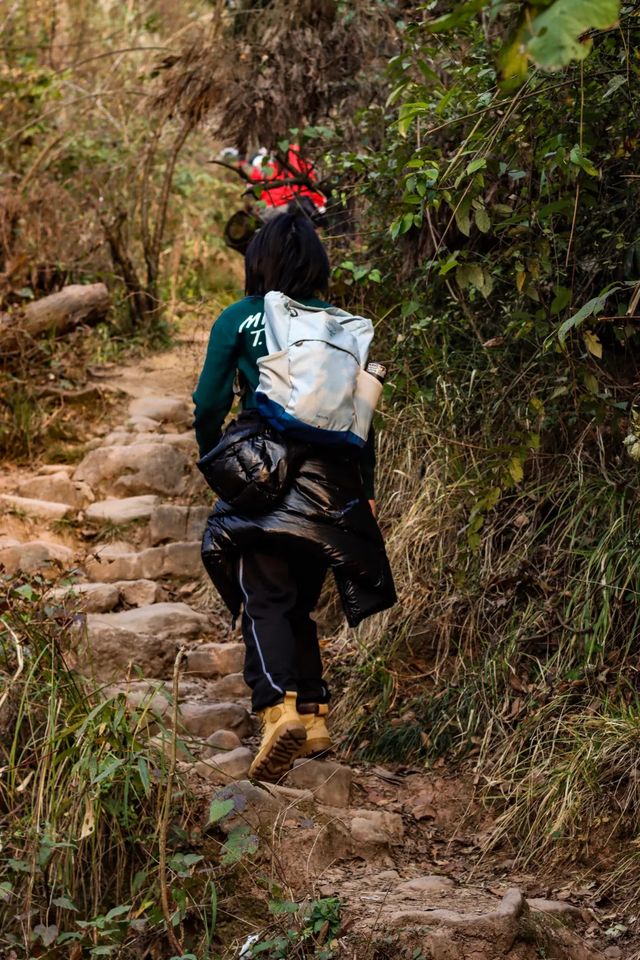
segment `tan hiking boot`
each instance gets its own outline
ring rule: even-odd
[[[303,704],[300,708],[300,717],[306,729],[306,740],[302,745],[299,755],[301,757],[310,757],[320,754],[324,754],[332,749],[332,741],[325,719],[329,711],[329,704]]]
[[[258,713],[262,726],[262,739],[259,751],[252,764],[249,773],[250,777],[274,783],[291,768],[294,760],[298,757],[306,739],[306,729],[302,719],[298,714],[296,705],[297,697],[296,692],[286,692],[284,701],[267,708]]]

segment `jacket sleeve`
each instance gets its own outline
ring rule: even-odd
[[[224,421],[232,405],[234,397],[233,387],[238,355],[237,325],[233,313],[227,308],[214,323],[210,336],[205,361],[193,398],[195,406],[194,423],[196,437],[201,457],[215,446],[218,441]]]
[[[369,432],[366,444],[362,451],[360,465],[365,495],[367,499],[375,499],[375,467],[376,463],[375,446],[375,435],[373,425]]]

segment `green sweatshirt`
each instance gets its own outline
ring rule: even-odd
[[[213,448],[219,439],[224,421],[231,408],[234,397],[234,382],[237,371],[241,393],[242,409],[256,408],[255,395],[259,377],[257,360],[266,354],[264,323],[264,298],[256,296],[248,296],[224,309],[212,327],[205,360],[193,398],[195,409],[194,427],[201,456]],[[374,496],[375,452],[372,432],[362,453],[361,469],[366,495],[371,500]],[[328,306],[322,300],[308,299],[301,302],[309,306]]]

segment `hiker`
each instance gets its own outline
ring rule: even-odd
[[[244,677],[252,692],[252,708],[262,721],[262,742],[249,774],[259,779],[276,780],[289,769],[297,757],[318,755],[332,748],[326,720],[330,695],[324,679],[316,625],[312,617],[329,567],[333,571],[349,626],[355,626],[366,617],[394,604],[396,597],[382,538],[375,518],[373,438],[370,434],[364,449],[297,442],[295,470],[279,502],[259,514],[219,499],[203,537],[202,557],[208,573],[235,620],[242,608],[242,632],[246,648]],[[223,311],[212,328],[204,365],[194,395],[196,436],[202,457],[216,447],[226,417],[233,403],[235,378],[239,379],[241,412],[236,425],[228,428],[225,439],[238,429],[251,433],[252,425],[265,423],[257,412],[258,360],[268,354],[265,333],[265,295],[293,300],[310,308],[330,307],[320,296],[326,294],[330,271],[326,250],[308,218],[295,212],[275,216],[254,236],[245,256],[246,296]],[[266,435],[272,461],[278,444],[273,431]]]

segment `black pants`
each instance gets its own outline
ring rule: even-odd
[[[322,678],[322,667],[316,624],[310,615],[317,603],[327,570],[326,560],[305,551],[297,550],[284,552],[245,552],[239,561],[239,578],[244,600],[242,619],[242,630],[246,648],[244,678],[252,692],[252,705],[255,712],[282,700],[285,691],[298,691],[298,702],[324,703],[329,701],[329,692]]]

